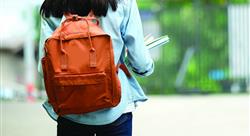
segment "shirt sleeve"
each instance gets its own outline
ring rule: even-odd
[[[144,38],[143,33],[141,20],[136,0],[126,0],[128,1],[127,5],[127,9],[125,12],[124,26],[122,31],[122,35],[125,45],[127,49],[127,61],[128,65],[132,70],[134,73],[140,76],[147,76],[153,73],[154,68],[154,64],[149,52],[147,48],[145,47],[144,42]]]
[[[39,56],[38,63],[38,73],[43,77],[42,67],[41,60],[44,55],[44,44],[47,38],[52,35],[52,34],[57,27],[57,24],[54,22],[59,22],[59,20],[54,18],[54,20],[51,16],[51,18],[47,18],[41,17],[41,23],[40,34],[39,49],[38,58]]]

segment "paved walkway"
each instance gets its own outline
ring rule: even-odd
[[[133,136],[249,136],[249,97],[246,95],[219,95],[215,96],[151,96],[149,101],[141,105],[134,114],[134,123]],[[0,136],[56,136],[56,123],[47,116],[45,111],[41,108],[41,102],[32,103],[18,102],[1,102],[1,125]]]

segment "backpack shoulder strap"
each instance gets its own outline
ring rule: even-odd
[[[117,74],[118,72],[119,67],[122,71],[123,69],[123,71],[129,79],[131,76],[131,75],[126,65],[122,63],[119,63],[116,68],[117,70]]]

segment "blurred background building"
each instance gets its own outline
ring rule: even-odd
[[[150,51],[155,60],[155,71],[153,75],[145,79],[138,78],[143,87],[148,94],[172,94],[176,93],[187,94],[197,93],[199,94],[222,93],[242,93],[250,91],[250,3],[246,0],[233,0],[229,1],[223,0],[215,0],[211,1],[205,0],[201,1],[197,0],[138,0],[145,35],[150,33],[156,37],[167,34],[171,38],[170,43],[163,47]],[[0,99],[21,99],[23,100],[27,98],[32,101],[36,97],[43,97],[44,91],[41,80],[36,70],[40,23],[39,8],[43,0],[27,0],[23,1],[13,0],[1,0],[0,17],[1,17],[0,30],[1,45],[0,48],[1,70]]]
[[[32,100],[37,91],[37,85],[36,84],[38,80],[36,69],[36,63],[35,59],[38,41],[39,33],[39,29],[38,8],[42,1],[43,0],[30,0],[26,1],[10,0],[1,0],[0,16],[2,19],[0,26],[1,31],[0,34],[1,44],[0,48],[1,70],[0,97],[6,99],[12,99],[16,98],[27,99]]]

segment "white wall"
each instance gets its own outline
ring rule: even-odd
[[[248,5],[230,5],[228,8],[228,13],[229,41],[229,58],[230,72],[230,76],[233,78],[241,78],[250,79],[250,4]]]
[[[20,48],[23,44],[27,35],[31,29],[33,25],[29,18],[32,13],[32,9],[35,5],[39,5],[43,0],[1,0],[0,3],[0,19],[1,17],[0,26],[0,34],[1,44],[0,49],[3,48],[11,49]]]

